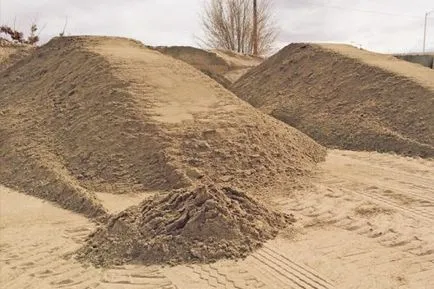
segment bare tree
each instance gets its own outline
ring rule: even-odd
[[[2,34],[6,35],[4,36],[9,36],[12,41],[17,43],[24,44],[36,45],[36,44],[39,40],[39,35],[35,34],[38,30],[38,28],[36,24],[32,24],[30,29],[30,33],[26,40],[24,37],[24,33],[18,31],[8,26],[2,25],[4,26],[0,26],[0,40],[2,37],[1,33]]]
[[[206,47],[235,51],[241,53],[250,54],[254,54],[254,25],[253,0],[208,0],[205,4],[202,16],[202,22],[204,37],[201,41]],[[277,28],[274,24],[272,10],[272,2],[269,0],[259,0],[257,15],[257,36],[258,54],[263,55],[269,53],[277,37],[278,32]]]

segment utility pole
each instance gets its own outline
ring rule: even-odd
[[[257,0],[253,0],[253,40],[253,55],[257,56],[258,54],[258,17],[257,12],[258,14],[257,7]]]
[[[424,29],[423,46],[423,53],[425,53],[426,41],[427,25],[428,15],[433,12],[434,12],[434,10],[432,10],[430,11],[425,13]]]

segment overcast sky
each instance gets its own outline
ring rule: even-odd
[[[49,0],[0,0],[0,23],[13,26],[15,21],[16,28],[27,29],[34,20],[43,29],[41,36],[44,41],[58,34],[63,28],[67,16],[68,20],[66,32],[72,35],[82,34],[123,36],[135,38],[149,45],[188,45],[197,46],[196,36],[200,36],[200,26],[199,15],[205,0]],[[362,46],[367,49],[382,52],[413,52],[422,51],[424,19],[425,13],[434,9],[434,0],[285,0],[274,0],[276,18],[280,31],[276,49],[292,42],[316,41],[341,42]],[[434,51],[434,11],[428,19],[427,32],[427,50]]]

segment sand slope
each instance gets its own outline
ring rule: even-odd
[[[189,186],[206,178],[218,183],[229,183],[239,188],[271,187],[284,182],[290,183],[309,172],[325,155],[324,149],[302,133],[259,112],[189,65],[150,49],[132,40],[117,38],[91,37],[66,37],[54,39],[24,60],[0,74],[0,182],[28,193],[55,201],[67,208],[93,216],[106,215],[94,192],[119,193],[167,190]]]
[[[233,85],[232,89],[238,96],[264,111],[308,134],[326,146],[357,150],[391,151],[406,155],[429,157],[434,156],[434,84],[434,71],[390,56],[372,53],[344,45],[291,44],[263,63],[249,72]]]
[[[213,50],[209,51],[197,48],[185,46],[173,46],[169,47],[155,47],[158,51],[183,61],[193,66],[217,81],[225,87],[229,87],[234,82],[253,67],[259,65],[263,60],[263,58],[235,53],[235,52],[219,50]]]
[[[14,44],[10,42],[0,38],[0,72],[6,69],[27,56],[32,52],[34,48],[31,46],[18,44]]]

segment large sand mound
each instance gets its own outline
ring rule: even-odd
[[[176,191],[166,196],[157,196],[112,217],[104,227],[98,229],[89,239],[86,246],[79,251],[79,257],[95,264],[103,266],[131,262],[148,264],[205,262],[214,261],[221,258],[239,258],[244,257],[258,247],[265,241],[276,236],[279,230],[290,224],[294,221],[292,216],[270,211],[243,193],[229,188],[217,188],[213,186],[202,186],[193,191],[183,190]]]
[[[209,51],[197,48],[185,46],[173,46],[169,47],[155,47],[158,51],[183,61],[193,66],[217,81],[225,87],[228,87],[237,80],[250,69],[260,64],[264,60],[261,58],[228,51],[218,50]]]
[[[372,53],[344,45],[291,44],[259,66],[253,69],[233,85],[232,89],[238,96],[264,111],[308,134],[321,143],[328,146],[354,150],[373,150],[383,152],[394,152],[406,155],[429,157],[434,156],[434,71],[430,69],[389,56]]]
[[[66,37],[53,40],[16,65],[0,73],[0,182],[31,194],[55,201],[67,208],[93,216],[106,214],[96,198],[94,192],[120,193],[168,190],[186,187],[205,179],[246,189],[273,186],[292,181],[309,172],[316,163],[324,158],[324,149],[302,133],[259,112],[192,67],[128,39],[96,37]]]

